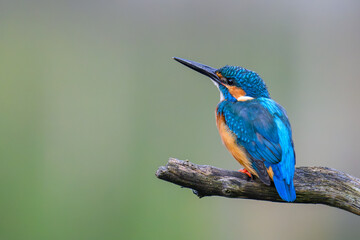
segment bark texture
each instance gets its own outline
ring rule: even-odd
[[[209,196],[220,196],[234,198],[239,198],[261,200],[279,202],[285,202],[279,197],[273,184],[269,187],[256,178],[252,179],[245,174],[237,171],[232,171],[218,168],[206,165],[199,165],[186,161],[170,158],[166,166],[162,166],[157,170],[156,175],[158,178],[187,188],[191,188],[196,195],[200,197]],[[360,215],[360,179],[354,177],[342,172],[326,167],[297,167],[295,171],[294,181],[297,197],[294,203],[304,203],[323,204],[342,209]]]

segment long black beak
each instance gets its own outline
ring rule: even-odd
[[[204,65],[203,64],[188,60],[175,57],[173,57],[173,59],[190,68],[196,71],[209,77],[214,81],[219,84],[222,84],[220,80],[220,79],[216,73],[217,69]]]

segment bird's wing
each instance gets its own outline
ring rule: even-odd
[[[226,123],[229,128],[237,137],[237,143],[245,148],[248,154],[254,169],[258,174],[261,180],[266,184],[270,184],[270,180],[267,172],[267,168],[277,166],[281,168],[272,171],[287,182],[293,179],[293,172],[295,162],[295,158],[292,145],[290,124],[287,118],[285,110],[273,100],[265,98],[260,98],[247,101],[234,103],[225,101],[218,109],[224,115]]]

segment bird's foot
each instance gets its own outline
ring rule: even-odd
[[[252,180],[252,176],[250,172],[249,172],[244,168],[237,171],[239,171],[239,172],[247,174]]]

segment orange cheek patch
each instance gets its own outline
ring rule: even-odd
[[[235,98],[237,99],[246,95],[245,91],[239,87],[233,86],[229,86],[225,84],[223,84],[228,90],[231,95]],[[216,75],[223,81],[221,82],[226,82],[226,78],[225,80],[221,73],[217,72],[216,71]]]
[[[241,97],[246,95],[245,91],[242,89],[238,87],[234,86],[225,86],[228,88],[229,92],[233,97],[237,99]]]

